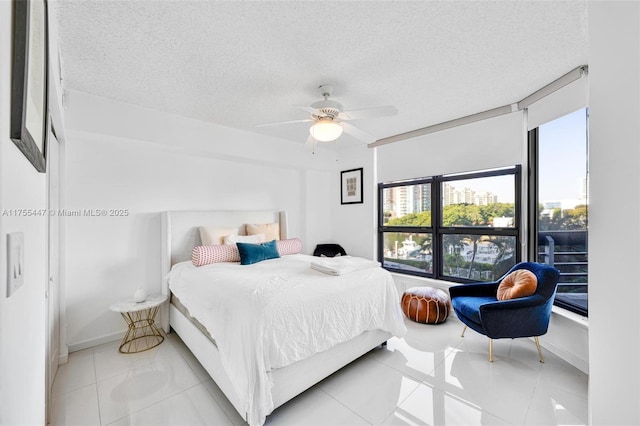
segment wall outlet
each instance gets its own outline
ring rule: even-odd
[[[7,297],[12,296],[18,288],[22,286],[24,282],[24,233],[22,232],[13,233],[7,234]]]

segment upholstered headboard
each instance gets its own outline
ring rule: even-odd
[[[287,239],[287,216],[285,211],[230,211],[213,210],[211,211],[168,211],[162,213],[162,290],[163,294],[169,295],[167,275],[174,264],[184,261],[190,260],[193,248],[201,244],[198,226],[212,226],[238,229],[242,234],[245,224],[256,223],[280,223],[280,239]],[[168,330],[168,315],[164,314],[163,322],[164,328]]]

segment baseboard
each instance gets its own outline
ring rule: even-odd
[[[565,361],[578,369],[584,373],[588,375],[589,373],[589,363],[575,355],[569,351],[559,347],[554,344],[542,336],[539,339],[542,347]]]
[[[124,331],[120,332],[113,333],[96,338],[70,344],[68,346],[69,353],[78,351],[114,341],[121,340],[125,333]]]

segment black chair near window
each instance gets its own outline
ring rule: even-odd
[[[318,244],[314,250],[313,255],[319,257],[325,256],[326,257],[334,257],[339,255],[343,256],[347,254],[343,247],[338,244],[331,243],[329,244]]]

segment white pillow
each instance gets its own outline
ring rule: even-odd
[[[256,234],[254,235],[249,235],[245,236],[239,235],[229,235],[224,237],[224,245],[234,245],[238,242],[245,243],[257,244],[265,242],[265,234]]]
[[[208,226],[200,226],[199,231],[202,245],[206,246],[215,245],[219,245],[223,244],[223,240],[226,236],[238,234],[238,228],[228,228]]]

